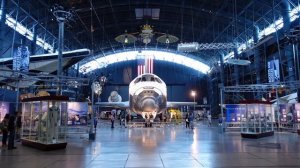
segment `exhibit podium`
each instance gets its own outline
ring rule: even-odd
[[[67,120],[67,102],[69,98],[65,96],[45,96],[41,97],[37,97],[27,98],[22,100],[22,123],[21,138],[22,144],[33,147],[43,150],[50,150],[61,149],[66,148],[67,144],[66,140]]]
[[[262,101],[245,101],[239,106],[244,106],[243,110],[241,112],[241,136],[244,138],[258,138],[275,135],[274,134],[274,129],[273,125],[274,123],[273,108],[271,103]]]

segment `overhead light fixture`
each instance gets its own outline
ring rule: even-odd
[[[167,35],[166,40],[166,44],[169,44],[170,43],[169,38]]]

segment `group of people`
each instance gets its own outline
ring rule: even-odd
[[[2,149],[6,149],[7,148],[9,150],[16,149],[15,145],[14,144],[15,139],[18,140],[20,140],[20,131],[22,123],[21,122],[21,114],[19,113],[18,112],[17,117],[15,115],[11,114],[6,114],[4,118],[1,122],[1,127],[0,127],[2,134]],[[15,137],[16,134],[16,139]]]
[[[187,113],[185,118],[186,124],[186,128],[190,128],[193,129],[194,127],[193,123],[195,116],[194,112],[192,111],[191,111]],[[210,113],[207,113],[207,119],[209,128],[212,124],[212,117]]]
[[[145,115],[145,127],[152,127],[152,123],[154,122],[154,117],[152,113],[150,113],[150,116],[147,112]]]

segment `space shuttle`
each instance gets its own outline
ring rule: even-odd
[[[104,107],[124,108],[128,109],[132,112],[142,115],[144,119],[146,116],[150,116],[151,113],[155,117],[156,115],[161,113],[165,111],[169,107],[176,107],[186,105],[195,105],[195,102],[167,102],[167,87],[164,81],[156,75],[152,73],[142,73],[130,82],[129,87],[129,101],[123,102],[98,102],[94,104]],[[146,68],[147,70],[147,65]]]

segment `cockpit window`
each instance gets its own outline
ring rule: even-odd
[[[155,79],[158,83],[162,83],[160,79],[159,78],[155,78]]]
[[[152,78],[151,76],[150,81],[154,81],[153,82],[155,81],[153,76]]]
[[[140,82],[141,78],[138,78],[133,82],[136,83]]]
[[[145,76],[143,76],[142,79],[142,81],[147,81]]]

